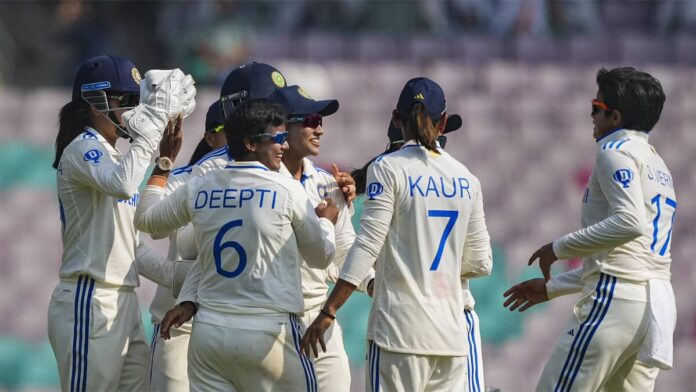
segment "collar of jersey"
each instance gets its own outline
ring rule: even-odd
[[[257,161],[242,161],[240,162],[236,161],[232,161],[224,168],[229,169],[254,169],[266,171],[271,171],[265,166]]]
[[[610,132],[595,140],[597,144],[600,147],[609,142],[616,141],[627,137],[634,138],[647,141],[650,134],[640,131],[631,130],[623,128],[619,128]]]
[[[313,176],[318,172],[313,162],[309,158],[303,158],[301,178],[300,182],[304,182],[307,178],[311,178]],[[292,178],[292,175],[284,164],[281,165],[279,172],[288,178]]]

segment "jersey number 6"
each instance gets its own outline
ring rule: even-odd
[[[441,259],[445,244],[454,226],[455,222],[458,217],[458,211],[454,210],[428,210],[428,217],[440,217],[449,218],[439,243],[438,249],[429,271],[436,271],[439,265]]]
[[[222,227],[216,236],[213,247],[214,259],[217,272],[221,275],[227,278],[234,278],[241,274],[246,266],[247,262],[247,256],[245,251],[241,244],[235,241],[230,241],[222,242],[224,235],[230,230],[236,227],[240,227],[244,224],[242,220],[235,220],[229,222]],[[239,263],[236,269],[232,271],[225,270],[222,265],[222,251],[225,249],[230,247],[235,249],[239,256]]]

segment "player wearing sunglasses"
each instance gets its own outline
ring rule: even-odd
[[[659,119],[666,98],[660,82],[649,74],[627,67],[608,70],[600,68],[596,79],[598,90],[596,98],[592,100],[593,136],[597,144],[596,164],[582,199],[582,229],[565,235],[537,250],[529,260],[530,266],[537,258],[544,277],[523,282],[509,289],[504,295],[508,297],[504,305],[522,311],[536,304],[562,295],[583,293],[573,310],[577,318],[572,322],[570,331],[559,338],[540,378],[537,390],[546,391],[606,390],[653,391],[659,369],[668,370],[672,368],[672,336],[676,321],[676,308],[670,280],[672,228],[677,206],[677,201],[670,171],[648,140],[649,135]],[[549,269],[556,260],[584,257],[583,267],[552,277]]]
[[[284,153],[288,148],[285,138],[285,113],[280,106],[257,100],[251,100],[238,105],[225,124],[230,154],[234,160],[223,169],[211,171],[202,177],[195,177],[163,199],[166,177],[151,176],[135,217],[136,226],[147,232],[171,231],[192,221],[199,250],[198,260],[187,277],[178,300],[179,306],[169,311],[162,322],[162,337],[169,339],[172,325],[179,326],[195,314],[188,354],[191,391],[257,391],[278,388],[286,390],[317,390],[313,363],[299,353],[300,326],[299,316],[304,310],[301,286],[300,264],[303,259],[313,268],[325,269],[335,255],[334,228],[338,212],[335,205],[313,207],[299,183],[277,173]]]
[[[313,205],[317,206],[328,200],[334,201],[338,206],[340,211],[336,225],[336,256],[332,265],[325,269],[312,268],[304,262],[302,268],[302,279],[305,307],[303,321],[307,326],[318,316],[327,297],[328,283],[336,281],[347,252],[356,237],[350,218],[350,213],[348,205],[334,175],[316,166],[309,158],[318,156],[320,152],[320,140],[324,133],[323,118],[336,112],[339,106],[337,100],[314,100],[300,86],[290,86],[276,91],[269,99],[282,104],[288,112],[287,128],[289,149],[284,153],[281,174],[294,179],[300,183]],[[349,364],[343,343],[342,331],[339,324],[335,323],[327,333],[327,351],[315,359],[319,390],[349,391],[351,378]],[[364,292],[369,277],[361,287]]]

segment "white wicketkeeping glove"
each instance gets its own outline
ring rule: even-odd
[[[172,70],[151,70],[145,73],[145,77],[141,82],[140,86],[141,90],[140,100],[140,104],[145,104],[155,108],[166,112],[168,119],[172,119],[178,116],[182,110],[182,102],[181,98],[182,94],[186,93],[185,89],[182,85],[182,81],[186,83],[186,86],[191,85],[193,81],[191,77],[186,77],[179,68]],[[185,99],[192,99],[192,96]],[[195,89],[193,92],[195,96]]]
[[[130,136],[134,139],[139,138],[144,138],[152,150],[156,149],[169,119],[175,118],[181,111],[180,95],[182,91],[181,82],[186,76],[178,69],[173,70],[151,70],[147,72],[140,85],[141,90],[140,103],[137,107],[123,114],[123,119]]]
[[[195,109],[196,105],[195,96],[197,92],[194,81],[191,75],[186,75],[181,81],[181,85],[180,104],[182,109],[181,113],[184,118],[190,115]]]

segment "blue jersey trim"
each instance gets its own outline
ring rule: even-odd
[[[184,173],[191,173],[192,171],[193,165],[189,165],[185,166],[172,170],[171,174],[174,175],[178,175]]]
[[[266,171],[270,171],[269,169],[264,166],[258,165],[250,165],[246,166],[236,165],[228,165],[224,167],[227,169],[260,169]]]
[[[226,146],[215,150],[214,150],[210,152],[204,156],[198,161],[197,160],[196,165],[200,165],[206,161],[212,158],[221,156],[226,155],[228,155],[228,147]]]
[[[622,128],[617,128],[612,130],[608,132],[602,136],[596,139],[596,142],[598,142],[603,139],[604,139],[612,134],[613,134],[619,131],[624,130],[624,128],[620,127]]]

